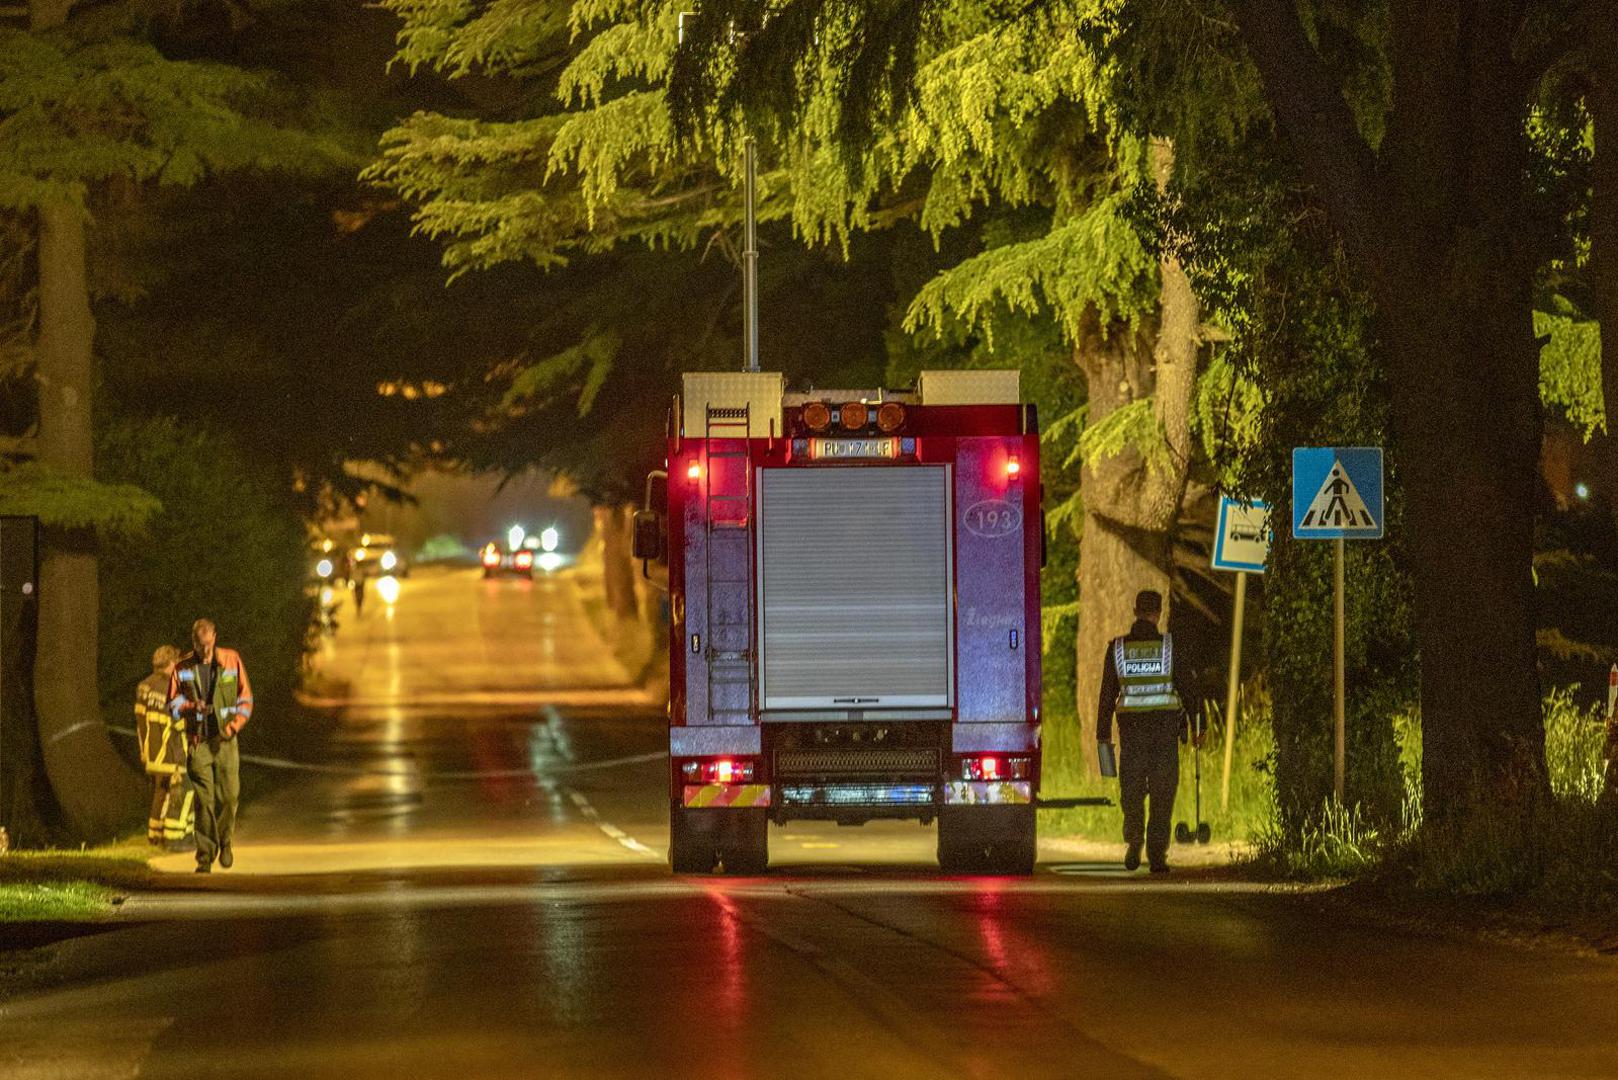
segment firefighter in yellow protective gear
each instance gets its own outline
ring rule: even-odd
[[[136,730],[144,769],[152,784],[152,796],[148,824],[148,839],[152,844],[173,850],[188,847],[194,828],[194,792],[187,775],[188,751],[183,722],[171,717],[167,706],[170,677],[180,656],[178,648],[166,644],[155,651],[152,658],[152,673],[137,685],[135,700]]]

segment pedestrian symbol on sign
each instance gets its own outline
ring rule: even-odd
[[[1306,511],[1301,523],[1304,528],[1376,529],[1376,519],[1348,476],[1340,461],[1336,462]]]
[[[1299,447],[1293,451],[1293,536],[1299,539],[1375,539],[1383,536],[1383,472],[1382,451],[1378,448],[1334,447]]]

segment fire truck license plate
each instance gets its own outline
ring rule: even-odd
[[[898,457],[899,443],[898,438],[865,438],[843,439],[816,438],[811,441],[811,458],[815,460],[859,459],[892,459]]]

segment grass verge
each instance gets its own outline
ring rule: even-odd
[[[151,850],[141,837],[104,846],[76,851],[66,850],[19,851],[0,856],[0,922],[57,921],[89,921],[112,913],[120,896],[147,883],[152,875],[145,862]]]

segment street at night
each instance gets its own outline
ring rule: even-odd
[[[1618,0],[691,0],[0,0],[0,1080],[512,1080],[1157,1077],[1178,1080],[1618,1079]]]
[[[907,822],[853,829],[801,822],[776,831],[770,872],[760,877],[693,879],[668,874],[662,718],[625,686],[582,615],[572,575],[491,583],[457,572],[412,577],[393,608],[368,608],[361,628],[331,651],[327,662],[380,691],[331,712],[329,771],[301,774],[244,813],[234,870],[195,882],[186,856],[168,856],[159,890],[133,895],[99,932],[57,944],[0,1007],[0,1072],[9,1078],[180,1077],[1038,1076],[1043,1077],[1611,1077],[1618,1068],[1618,965],[1603,959],[1391,930],[1300,892],[1192,870],[1160,883],[1048,846],[1032,879],[941,876],[934,862],[933,831]],[[442,664],[477,675],[428,705],[413,698]],[[527,683],[510,675],[513,651],[525,661]]]

